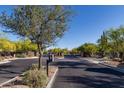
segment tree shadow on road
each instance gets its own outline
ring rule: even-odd
[[[10,68],[15,67],[13,65],[9,65],[5,64],[7,65],[0,65],[0,69],[4,69],[2,68],[6,69],[4,68]]]
[[[14,71],[4,70],[0,70],[0,74],[21,74],[21,73]]]
[[[120,76],[124,76],[124,73],[118,71],[108,68],[88,68],[84,71],[96,72],[99,73],[108,74]]]
[[[104,76],[96,76],[92,77],[88,76],[62,76],[62,78],[66,78],[62,81],[60,82],[72,83],[77,85],[79,89],[80,88],[123,88],[124,86],[124,79],[117,78]]]
[[[76,87],[81,88],[87,87],[85,88],[124,88],[124,73],[122,73],[118,71],[116,71],[112,69],[98,64],[90,63],[88,62],[90,61],[83,60],[83,63],[82,61],[76,62],[72,62],[64,61],[54,62],[50,64],[56,66],[60,67],[60,73],[58,75],[59,78],[57,80],[57,84],[54,85],[60,87],[62,86],[58,84],[60,84],[64,82],[65,85],[61,85],[64,87],[74,87],[72,88]],[[71,69],[75,72],[70,71],[68,72],[68,67],[69,68],[73,68]],[[64,71],[66,71],[69,73],[67,73]],[[67,69],[66,69],[63,68],[67,68]],[[61,69],[65,69],[64,70],[63,70]],[[68,75],[69,74],[71,75]]]

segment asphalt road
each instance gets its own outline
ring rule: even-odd
[[[12,62],[3,64],[0,64],[0,84],[6,81],[15,77],[16,76],[21,74],[33,64],[38,62],[38,59],[36,58],[31,59],[33,58],[29,59],[22,59],[12,60]],[[44,60],[45,62],[45,59]]]
[[[105,66],[98,64],[91,63],[87,61],[82,59],[83,60],[79,60],[78,58],[70,56],[70,57],[65,58],[65,59],[58,61],[60,62],[51,63],[54,65],[58,66],[59,68],[57,75],[52,87],[55,88],[124,88],[124,74],[117,71],[111,69]]]
[[[82,60],[79,59],[74,56],[66,56],[65,59],[63,59],[55,60],[57,61],[50,64],[56,66],[60,67],[55,80],[52,87],[55,88],[115,88],[124,87],[124,74],[117,71],[111,69],[105,66],[98,64],[91,63],[87,61],[82,59]],[[32,59],[22,59],[14,60],[10,63],[2,64],[0,64],[0,84],[6,81],[15,77],[16,76],[21,74],[32,65],[32,64],[37,63],[38,59],[36,58]]]

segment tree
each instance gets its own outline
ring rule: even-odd
[[[124,27],[120,26],[119,28],[111,30],[111,29],[107,32],[108,34],[109,41],[111,44],[112,52],[114,56],[115,57],[119,58],[121,55],[123,60],[124,51],[123,53],[124,49]]]
[[[99,50],[103,55],[104,56],[109,56],[106,54],[112,55],[109,57],[114,58],[122,58],[120,59],[124,60],[124,51],[123,53],[124,49],[124,27],[122,26],[118,27],[120,28],[112,28],[103,33],[103,34],[99,40],[98,41],[99,46]]]
[[[73,55],[79,54],[79,52],[77,48],[73,48],[71,51],[71,54],[75,54]]]
[[[6,38],[0,38],[0,51],[3,52],[9,53],[10,52],[15,52],[16,51],[16,47],[14,43],[15,42],[10,41]]]
[[[104,32],[103,33],[100,38],[100,40],[99,38],[97,42],[98,44],[98,49],[100,53],[101,56],[102,54],[102,57],[106,56],[110,51],[110,47],[109,47],[107,34],[108,33]]]
[[[119,31],[120,29],[120,44],[121,42],[120,47],[120,56],[123,62],[124,60],[124,27],[120,27]]]
[[[37,45],[33,43],[28,39],[23,39],[25,40],[20,40],[15,42],[16,46],[16,51],[19,52],[24,52],[33,51],[37,51]]]
[[[68,54],[68,49],[66,48],[63,49],[59,48],[52,48],[54,49],[50,49],[47,51],[55,54],[55,56],[63,56]]]
[[[54,48],[47,51],[49,51],[50,52],[54,54],[56,55],[54,56],[61,56],[61,55],[63,52],[63,50],[59,48]]]
[[[41,66],[43,51],[44,49],[49,46],[56,42],[57,39],[61,38],[66,30],[68,21],[70,14],[71,14],[69,10],[63,6],[17,6],[13,11],[11,15],[5,14],[7,13],[2,13],[2,15],[0,17],[0,21],[1,25],[3,25],[6,31],[7,32],[11,32],[20,36],[25,37],[29,39],[34,43],[37,44],[39,53],[39,67],[38,67],[40,70]]]
[[[22,41],[20,40],[15,42],[16,48],[16,52],[24,52],[22,47],[23,45]]]
[[[62,50],[65,56],[66,55],[68,54],[68,49],[66,48],[62,49]]]
[[[91,43],[86,43],[84,44],[79,47],[78,46],[78,50],[82,53],[83,53],[83,56],[94,56],[97,52],[97,46],[95,44]]]

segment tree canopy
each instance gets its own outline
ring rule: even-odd
[[[6,14],[8,13],[3,12],[0,17],[0,23],[3,27],[4,26],[6,32],[11,32],[20,36],[25,37],[29,39],[34,43],[37,44],[39,53],[39,70],[41,67],[41,63],[43,51],[43,49],[51,45],[56,42],[57,39],[62,37],[67,28],[68,20],[70,16],[70,10],[69,10],[64,6],[33,6],[29,5],[27,6],[23,5],[25,6],[17,6],[13,11],[11,15]]]
[[[3,52],[12,52],[16,51],[16,47],[14,43],[13,42],[8,40],[9,39],[4,38],[0,38],[0,51]]]
[[[0,38],[0,51],[3,52],[22,52],[33,51],[37,51],[37,45],[32,43],[31,41],[26,39],[26,40],[12,41],[11,41],[6,38]]]
[[[89,56],[93,56],[97,51],[97,46],[95,44],[91,43],[86,43],[78,47],[78,50],[84,54],[82,55]]]
[[[100,38],[99,41],[101,42],[98,42],[99,46],[100,48],[101,46],[101,50],[99,51],[103,51],[104,49],[104,52],[108,52],[103,56],[107,56],[107,54],[108,54],[112,55],[110,56],[114,58],[115,57],[119,58],[120,57],[123,61],[124,59],[124,27],[122,26],[121,26],[117,28],[112,28],[106,31],[106,35],[103,34],[101,37],[106,37],[104,38]],[[107,41],[105,42],[102,41]]]

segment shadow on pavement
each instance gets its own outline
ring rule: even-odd
[[[95,72],[100,73],[108,74],[120,76],[124,76],[124,73],[117,71],[114,70],[109,68],[87,68],[85,71]]]
[[[60,82],[74,83],[79,85],[78,86],[79,88],[84,87],[89,88],[93,87],[91,88],[118,88],[121,87],[119,88],[124,87],[124,79],[119,80],[121,79],[119,78],[108,77],[100,76],[96,76],[92,77],[88,76],[81,76],[83,77],[79,76],[64,76],[61,78],[67,78]]]
[[[87,62],[89,61],[83,60],[83,62],[79,61],[80,62],[72,62],[64,61],[54,62],[50,65],[54,65],[59,67],[60,69],[58,77],[59,77],[56,81],[56,82],[55,86],[52,87],[60,87],[71,88],[69,87],[75,88],[73,87],[78,88],[124,88],[124,73],[122,73],[118,71],[116,71],[110,68],[108,68],[104,66],[97,64]],[[61,84],[63,85],[60,85]]]
[[[9,65],[5,64],[7,65],[0,65],[0,71],[3,67],[5,69],[6,68],[10,68],[15,67],[13,65]]]
[[[22,74],[20,73],[15,71],[3,70],[4,69],[0,70],[1,71],[3,72],[0,72],[0,74]]]

